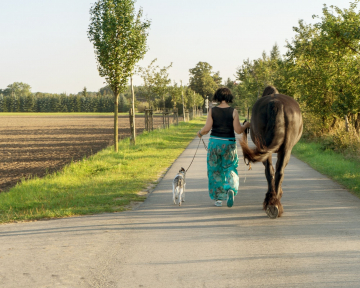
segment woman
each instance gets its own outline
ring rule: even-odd
[[[208,181],[209,193],[211,199],[215,200],[215,206],[222,206],[222,200],[227,200],[227,206],[232,208],[234,201],[234,196],[238,193],[239,179],[237,171],[238,159],[234,130],[238,134],[244,133],[245,129],[250,127],[249,121],[243,125],[240,124],[237,110],[229,106],[233,99],[233,96],[228,88],[219,88],[215,93],[213,100],[221,104],[211,109],[210,108],[205,126],[197,133],[198,137],[205,135],[211,130],[211,133],[208,147],[207,160]]]

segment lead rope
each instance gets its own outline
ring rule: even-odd
[[[252,167],[250,162],[248,159],[248,163],[246,163],[246,159],[244,159],[244,163],[248,166],[249,166],[249,168],[245,170],[245,175],[244,182],[245,184],[247,173],[247,171],[252,170]]]
[[[189,166],[186,170],[186,172],[188,171],[192,164],[194,160],[198,149],[201,141],[203,142],[205,150],[207,151],[207,147],[205,143],[201,137],[199,140],[199,142],[194,155],[192,160]]]
[[[246,159],[244,157],[244,162],[248,167],[249,165],[249,168],[245,170],[245,174],[244,183],[246,182],[247,172],[247,171],[252,170],[252,167],[250,162],[248,159],[248,163],[246,163]],[[250,128],[247,128],[244,133],[248,133],[248,131],[246,131]],[[243,124],[244,124],[246,120],[245,120]]]

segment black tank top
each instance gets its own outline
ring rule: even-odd
[[[230,107],[224,108],[214,107],[211,111],[212,115],[213,123],[211,134],[211,136],[219,137],[234,138],[235,136],[233,124],[233,114],[234,108]]]

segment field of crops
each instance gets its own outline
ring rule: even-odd
[[[8,190],[23,178],[27,178],[35,176],[41,177],[47,174],[58,170],[71,161],[76,161],[92,154],[108,146],[113,144],[113,116],[110,114],[38,114],[14,114],[9,113],[0,115],[0,192]],[[119,118],[119,138],[122,139],[130,135],[130,130],[129,119],[127,115],[121,115]],[[145,127],[144,116],[136,116],[136,126],[137,134],[142,132]],[[162,116],[154,116],[154,127],[159,127],[162,123]]]

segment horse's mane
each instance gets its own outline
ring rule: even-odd
[[[279,94],[279,93],[275,86],[272,86],[271,85],[267,86],[264,90],[263,95],[262,93],[262,97],[273,94]]]

